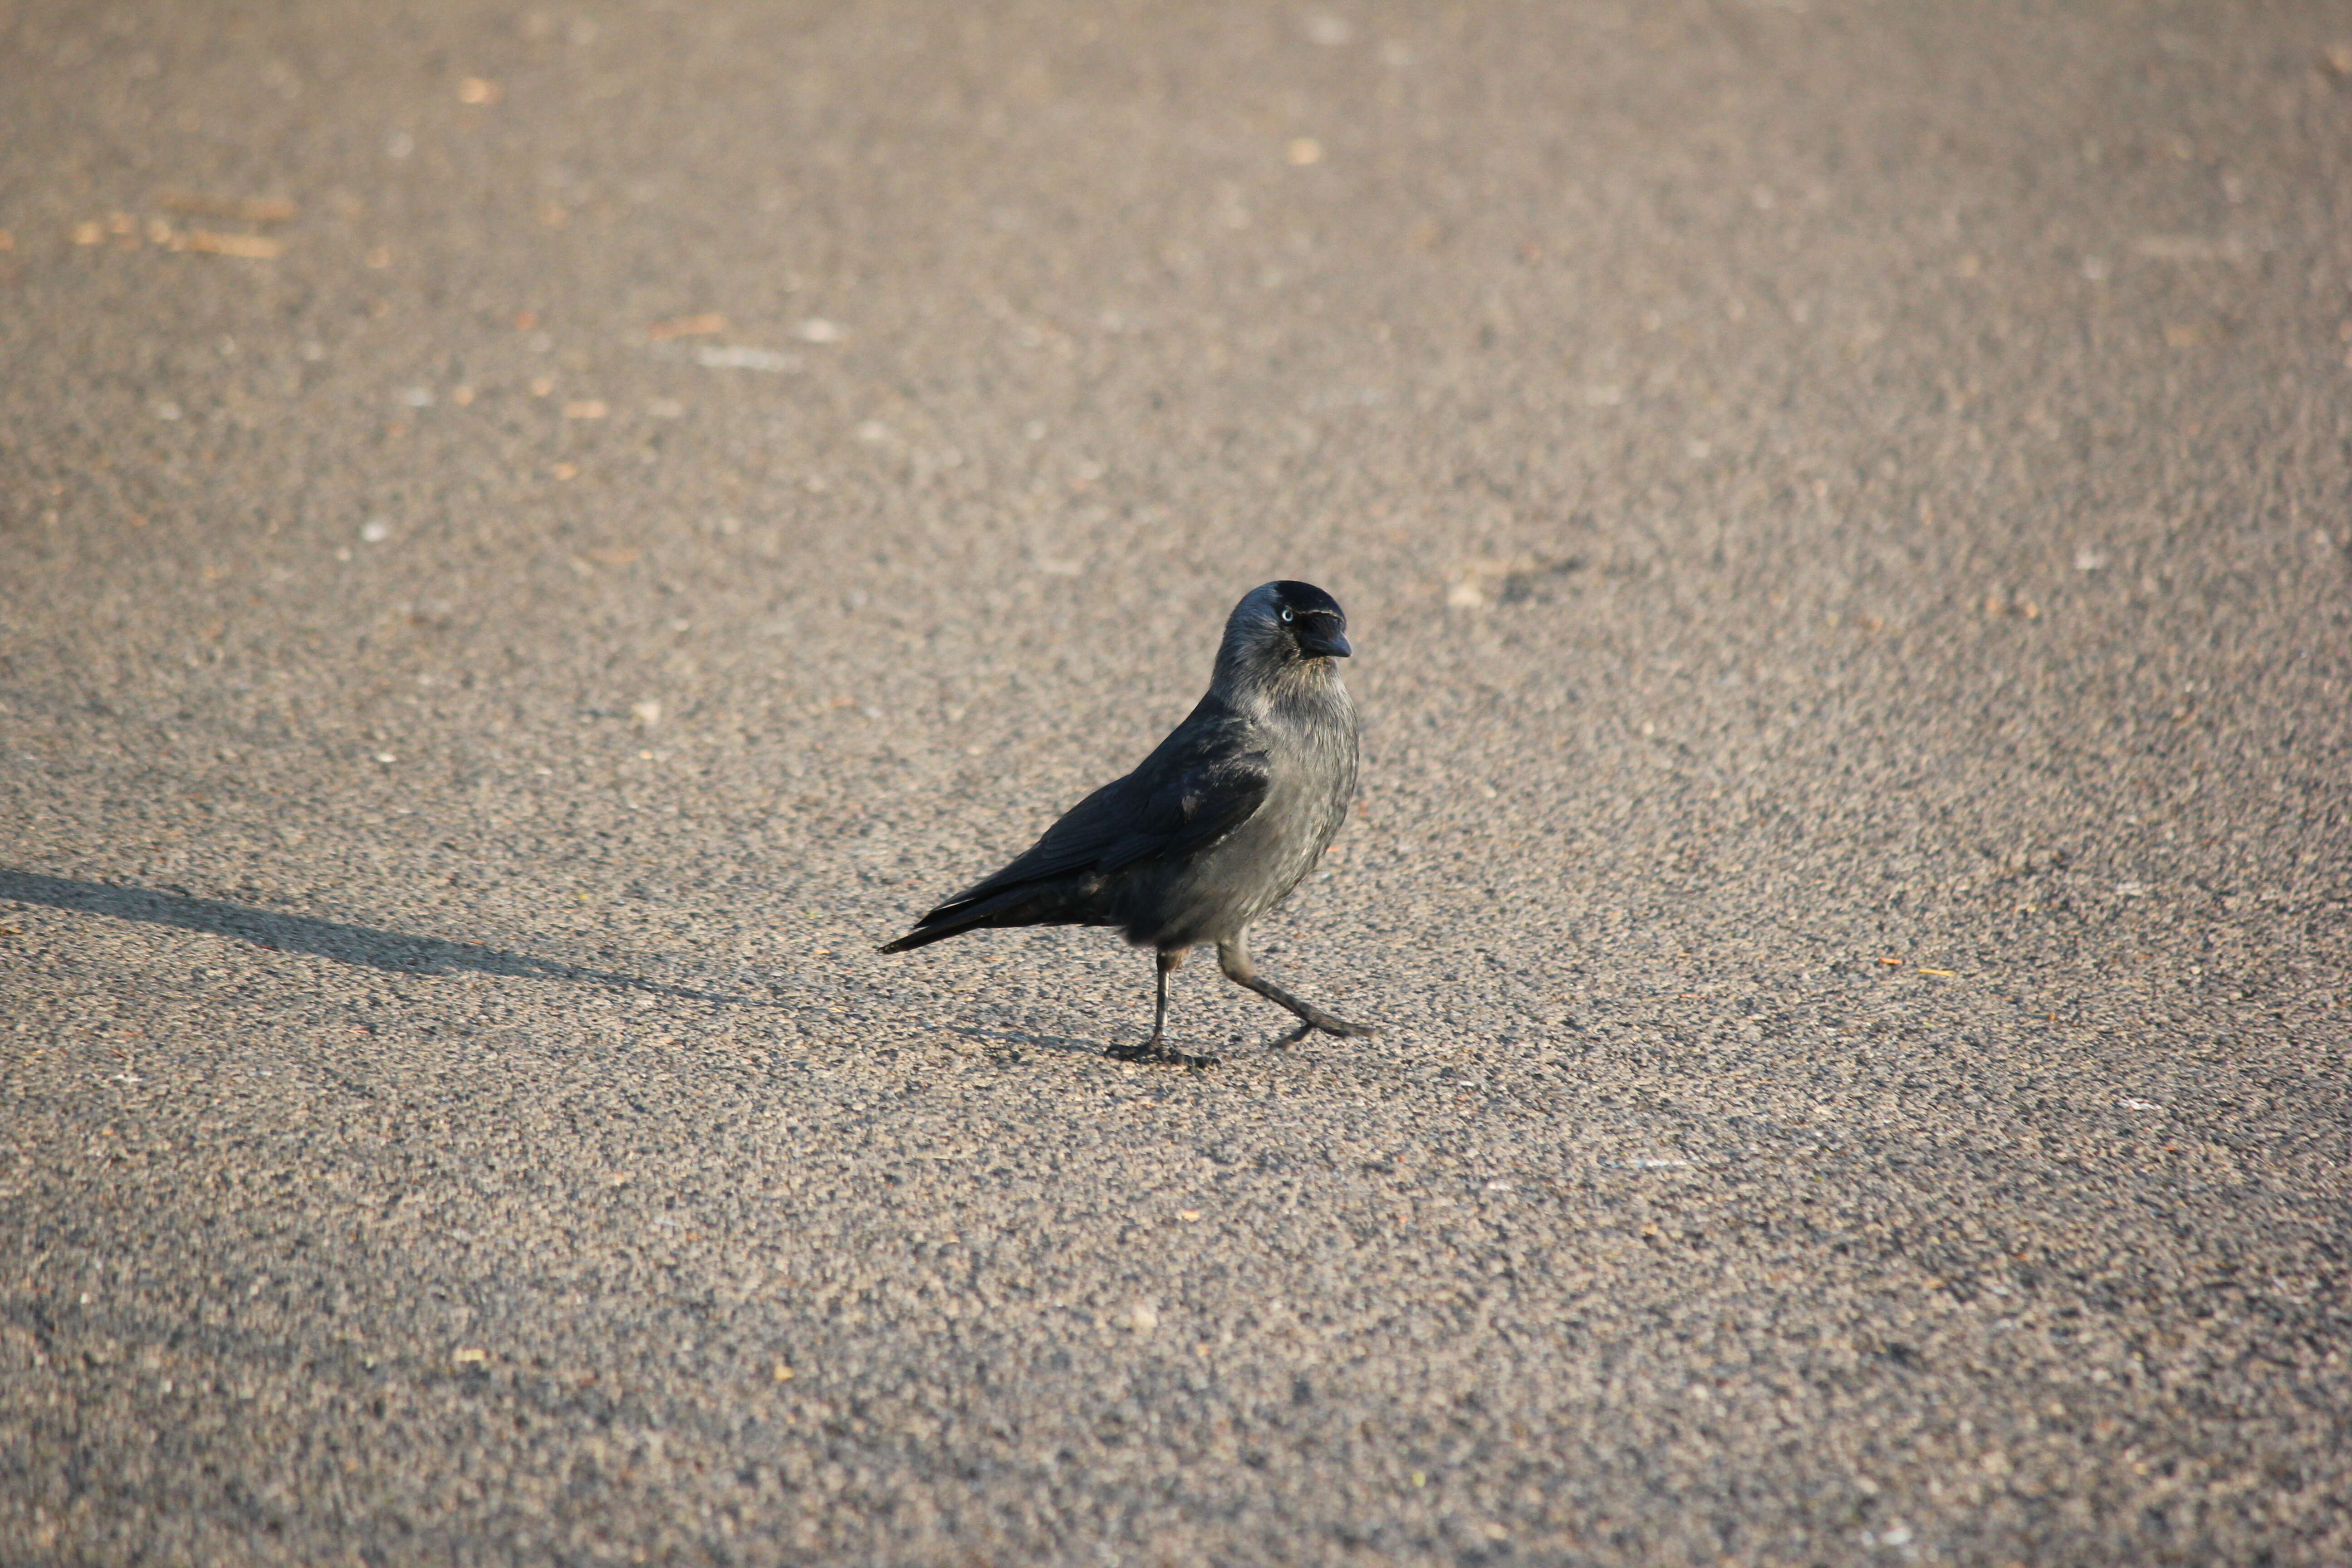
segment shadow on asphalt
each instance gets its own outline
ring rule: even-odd
[[[1014,1030],[994,1029],[971,1026],[948,1026],[946,1032],[983,1043],[1019,1047],[1031,1047],[1061,1054],[1099,1058],[1105,1050],[1102,1045],[1068,1037],[1045,1035]],[[5,887],[5,879],[0,879],[0,887]]]
[[[1031,1047],[1054,1053],[1109,1061],[1114,1065],[1129,1065],[1106,1057],[1104,1043],[1073,1037],[960,1025],[947,1026],[946,1032],[983,1043],[1021,1047]],[[1222,1063],[1279,1054],[1288,1048],[1277,1035],[1273,1040],[1260,1045],[1232,1043],[1222,1048],[1211,1047],[1186,1047],[1204,1050]],[[1168,1063],[1141,1064],[1152,1068],[1169,1067]],[[5,879],[0,879],[0,888],[5,888]]]
[[[304,952],[391,973],[434,975],[469,970],[493,975],[587,983],[689,1000],[761,1006],[776,1005],[761,999],[688,989],[632,975],[485,947],[257,909],[173,892],[77,880],[0,868],[0,899],[140,922],[163,924],[236,938],[266,950]]]

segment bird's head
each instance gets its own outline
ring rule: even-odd
[[[1282,673],[1307,661],[1326,661],[1350,657],[1352,650],[1346,635],[1346,616],[1339,603],[1322,589],[1303,582],[1279,581],[1262,584],[1243,598],[1229,619],[1218,662],[1220,676],[1251,674],[1262,677]]]

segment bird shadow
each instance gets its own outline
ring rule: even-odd
[[[712,993],[473,943],[452,942],[266,910],[170,891],[84,881],[0,868],[0,899],[144,923],[166,925],[234,938],[268,951],[297,952],[389,973],[430,975],[468,971],[498,976],[587,983],[681,999],[751,1005],[772,1005],[756,998]]]
[[[1020,1047],[1034,1047],[1064,1055],[1102,1058],[1105,1048],[1102,1043],[1084,1040],[1070,1037],[1039,1034],[1026,1031],[986,1028],[974,1026],[948,1026],[946,1032],[978,1042]]]
[[[947,1026],[948,1033],[982,1043],[1022,1047],[1033,1047],[1059,1054],[1117,1063],[1107,1056],[1104,1042],[1016,1030],[992,1029],[966,1025]],[[1273,1040],[1254,1045],[1236,1041],[1221,1047],[1200,1047],[1222,1063],[1278,1051],[1293,1042],[1279,1036]]]

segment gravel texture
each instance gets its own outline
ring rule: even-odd
[[[2352,25],[2324,5],[1004,5],[17,4],[0,15],[0,1559],[56,1563],[2340,1563],[2352,1560],[2351,1022]],[[1381,1035],[1265,1050],[1286,1019],[1195,963],[1175,977],[1174,1035],[1227,1058],[1204,1074],[1103,1060],[1149,1026],[1150,964],[1102,931],[996,933],[888,960],[872,949],[1139,756],[1195,699],[1232,601],[1275,575],[1319,582],[1349,608],[1367,752],[1361,805],[1320,872],[1258,934],[1266,973]]]

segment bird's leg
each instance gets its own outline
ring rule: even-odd
[[[1302,1025],[1275,1043],[1284,1047],[1297,1041],[1312,1029],[1340,1037],[1370,1037],[1373,1032],[1371,1026],[1349,1023],[1293,995],[1255,973],[1247,951],[1245,937],[1240,935],[1218,944],[1219,965],[1228,979],[1276,1003],[1303,1020]]]
[[[1150,1038],[1154,1047],[1164,1044],[1164,1023],[1167,1007],[1168,977],[1171,970],[1181,965],[1182,954],[1163,954],[1157,955],[1155,965],[1156,993],[1154,1025]]]
[[[1216,1064],[1217,1058],[1172,1050],[1164,1042],[1164,1023],[1167,1007],[1168,975],[1181,964],[1185,956],[1183,949],[1159,952],[1156,962],[1157,991],[1153,1030],[1146,1041],[1131,1046],[1110,1047],[1105,1053],[1114,1060],[1152,1062],[1167,1061],[1201,1068]]]

